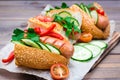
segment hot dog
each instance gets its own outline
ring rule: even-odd
[[[49,25],[48,27],[46,26],[45,26],[47,23],[42,22],[41,24],[46,24],[43,26],[41,25],[36,26],[38,27],[32,26],[27,28],[27,29],[24,33],[25,34],[27,35],[22,37],[21,36],[20,42],[23,41],[21,42],[25,45],[17,44],[15,42],[15,49],[14,47],[15,57],[16,65],[21,66],[23,66],[36,69],[50,69],[51,66],[56,63],[61,63],[67,65],[69,61],[69,60],[73,54],[74,50],[73,45],[63,36],[59,34],[59,30],[55,27],[57,27],[56,24]],[[36,37],[32,40],[34,41],[31,40],[28,40],[29,39],[30,39],[35,36],[32,36],[31,38],[30,34],[32,35],[33,33]],[[53,48],[54,46],[54,50],[57,50],[58,52],[59,53],[55,52],[52,52]],[[40,45],[40,42],[45,48],[46,46],[47,50]],[[26,39],[27,37],[27,44],[25,41],[24,43],[24,38]],[[50,36],[47,34],[56,34],[51,36]],[[18,31],[22,32],[23,35],[23,33],[24,32],[20,30]],[[57,34],[59,37],[56,38]],[[61,36],[63,38],[58,38]],[[19,34],[15,34],[18,35],[19,37]],[[30,24],[35,24],[33,23],[32,23]],[[13,32],[18,32],[16,31],[15,31]],[[14,38],[15,40],[17,39],[15,38]],[[52,48],[52,49],[49,48],[53,47]],[[39,36],[39,41],[38,39]],[[50,45],[49,47],[47,46]],[[35,41],[33,40],[35,39]],[[59,52],[60,50],[60,54]]]
[[[82,24],[81,28],[82,32],[88,32],[92,34],[94,39],[107,39],[109,36],[110,30],[110,26],[108,18],[106,14],[105,15],[105,16],[98,14],[98,20],[97,25],[95,24],[93,18],[92,18],[83,10],[78,6],[77,5],[73,5],[69,8],[75,11],[80,11],[80,12],[82,16]],[[101,5],[100,7],[102,8]]]
[[[35,33],[36,29],[37,28],[33,29],[35,28],[28,28],[26,32],[25,30],[24,34],[26,34],[26,36],[20,34],[23,34],[23,31],[19,29],[15,29],[14,32],[19,32],[19,34],[17,33],[13,35],[16,35],[12,37],[12,42],[13,40],[15,44],[14,51],[15,57],[15,61],[16,65],[21,66],[23,66],[36,69],[50,69],[51,66],[56,63],[61,63],[67,65],[69,61],[70,58],[73,54],[74,48],[73,50],[73,45],[69,43],[69,41],[65,39],[61,40],[60,39],[48,36],[39,36],[38,31],[36,32]],[[21,38],[18,38],[18,36],[21,36]],[[55,51],[57,50],[57,52],[53,52]],[[35,35],[33,36],[30,35]]]
[[[73,54],[74,50],[72,43],[71,45],[69,41],[65,40],[59,40],[59,39],[47,36],[43,36],[45,37],[40,37],[40,40],[45,43],[48,43],[54,46],[60,50],[62,55],[69,59]]]
[[[101,6],[102,5],[97,4],[99,3],[94,2],[92,5],[92,6],[96,12],[97,18],[95,18],[92,16],[91,15],[93,14],[89,13],[93,10],[90,11],[91,6],[90,8],[87,8],[87,6],[83,4],[80,6],[79,4],[77,5],[75,4],[69,7],[70,8],[60,9],[55,9],[48,12],[47,15],[51,17],[55,14],[60,14],[64,12],[66,12],[72,15],[72,16],[67,15],[66,17],[72,17],[77,20],[79,20],[77,21],[81,24],[78,26],[80,28],[82,32],[92,33],[91,34],[93,35],[93,39],[107,39],[109,37],[110,29],[109,20],[107,15]],[[80,36],[79,37],[80,33],[77,33],[77,36],[75,33],[74,36],[72,35],[71,34],[69,38],[73,39],[78,40]],[[75,13],[79,13],[80,14],[75,14]],[[83,6],[82,8],[80,7]],[[102,13],[100,12],[103,11]],[[80,18],[77,18],[78,17]]]

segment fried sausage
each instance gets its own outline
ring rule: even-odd
[[[109,23],[108,17],[106,16],[104,16],[100,14],[98,14],[99,19],[98,17],[97,27],[104,30],[108,25]]]
[[[74,49],[73,45],[68,41],[66,40],[59,40],[59,39],[47,36],[43,36],[45,37],[40,37],[40,40],[44,43],[48,43],[54,46],[59,49],[61,53],[64,57],[69,58],[73,55]]]

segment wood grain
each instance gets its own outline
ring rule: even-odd
[[[13,29],[18,27],[19,28],[24,29],[28,19],[29,18],[33,16],[38,15],[43,8],[48,4],[50,4],[54,6],[60,6],[62,2],[66,2],[68,5],[72,5],[74,3],[79,3],[84,2],[86,4],[91,3],[96,0],[80,0],[82,1],[76,0],[61,0],[48,0],[44,1],[40,0],[42,1],[0,1],[0,49],[4,46],[10,41]],[[109,54],[94,70],[86,75],[84,79],[87,80],[120,80],[120,42]],[[118,0],[114,1],[102,0],[97,0],[97,2],[101,4],[104,8],[106,12],[107,13],[110,20],[115,20],[116,24],[116,26],[115,30],[119,32],[120,32],[120,1]],[[44,80],[37,77],[29,75],[24,74],[20,74],[10,73],[9,72],[4,70],[0,70],[0,79],[3,80],[38,80]]]
[[[109,80],[110,78],[114,80],[115,78],[115,80],[120,78],[120,76],[118,76],[120,73],[120,55],[109,55],[103,60],[105,61],[100,62],[102,63],[98,65],[96,69],[95,69],[91,72],[86,75],[85,77],[86,79],[90,78],[95,79],[108,79]]]

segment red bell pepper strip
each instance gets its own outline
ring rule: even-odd
[[[49,36],[54,37],[59,39],[62,40],[64,39],[64,37],[57,33],[52,31],[53,32],[51,32],[48,34],[46,35]]]
[[[50,24],[50,28],[49,26],[45,31],[40,33],[40,36],[44,36],[50,33],[56,26],[56,24],[52,24],[51,26]]]
[[[14,51],[12,51],[8,57],[7,59],[2,59],[3,64],[4,63],[11,62],[14,58]]]
[[[97,9],[97,13],[98,13],[104,16],[104,14],[105,14],[103,10]]]
[[[35,27],[34,30],[38,35],[39,33],[40,35],[41,31],[40,27]]]
[[[91,7],[90,10],[93,11],[91,10],[96,10],[96,8],[95,7]]]
[[[49,36],[57,38],[63,40],[64,39],[63,36],[62,36],[59,34],[53,31],[53,30],[56,26],[56,24],[51,24],[53,25],[49,25],[51,26],[46,29],[43,29],[39,27],[35,27],[34,30],[38,35],[43,36]]]

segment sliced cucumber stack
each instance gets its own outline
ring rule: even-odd
[[[95,25],[98,21],[98,12],[97,14],[96,10],[92,10],[90,13],[93,19],[95,20]]]
[[[103,41],[92,41],[89,43],[97,46],[98,46],[102,49],[107,48],[107,43],[106,43]]]
[[[83,46],[87,48],[90,50],[91,50],[92,54],[93,54],[93,58],[100,54],[101,50],[101,48],[97,46],[90,44],[85,45]]]
[[[80,46],[75,45],[74,48],[74,53],[72,57],[72,59],[79,61],[87,61],[91,59],[93,55],[92,56],[92,52],[88,49],[79,45]]]
[[[78,45],[83,46],[87,48],[92,52],[94,58],[95,57],[99,54],[100,54],[101,50],[101,48],[92,44],[86,43],[77,43],[79,44],[75,44]]]
[[[60,51],[55,47],[49,44],[45,44],[49,49],[52,53],[60,54]]]
[[[98,56],[101,52],[103,52],[104,49],[107,48],[107,43],[106,43],[102,41],[92,41],[88,43],[78,43],[74,45],[75,52],[74,53],[72,57],[72,59],[79,61],[87,61]],[[92,53],[92,58],[91,56]],[[83,53],[83,54],[82,55],[82,53]]]
[[[33,41],[29,39],[21,39],[23,43],[29,46],[41,49],[41,48],[38,44]]]

